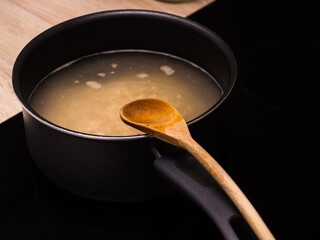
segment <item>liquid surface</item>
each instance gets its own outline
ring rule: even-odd
[[[94,135],[117,136],[125,136],[141,134],[139,131],[123,123],[120,118],[119,111],[122,106],[134,100],[145,98],[158,98],[168,102],[178,110],[186,121],[190,121],[205,112],[216,103],[222,94],[222,90],[213,78],[200,68],[189,62],[169,55],[152,52],[140,51],[113,51],[89,56],[77,60],[62,67],[50,74],[38,84],[29,99],[29,104],[36,112],[49,121],[59,126],[75,131]]]

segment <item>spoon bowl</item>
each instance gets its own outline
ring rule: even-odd
[[[172,121],[174,119],[179,115],[178,111],[166,102],[159,99],[148,98],[148,99],[134,101],[128,104],[123,108],[121,110],[121,117],[126,121],[142,124],[165,124]]]
[[[189,136],[191,137],[187,126],[184,120],[180,114],[175,108],[165,101],[159,99],[149,98],[134,101],[127,104],[120,109],[120,116],[122,120],[127,124],[139,130],[148,134],[171,144],[179,147],[183,147],[180,140],[181,137]]]

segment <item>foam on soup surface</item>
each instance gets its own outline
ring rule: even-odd
[[[39,83],[30,96],[29,103],[34,110],[43,117],[56,125],[75,131],[95,135],[118,136],[124,136],[142,134],[139,131],[123,123],[120,118],[119,111],[123,105],[134,100],[144,98],[158,98],[166,101],[173,105],[179,111],[186,121],[190,121],[203,113],[216,103],[222,94],[222,90],[213,78],[202,69],[187,61],[167,54],[144,51],[131,51],[113,51],[88,56],[69,63],[50,74]]]

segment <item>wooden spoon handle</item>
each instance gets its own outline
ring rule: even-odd
[[[226,172],[212,156],[207,152],[195,141],[190,137],[180,145],[189,152],[197,159],[216,181],[221,187],[233,202],[258,238],[264,240],[275,239],[274,237],[260,216],[253,206],[238,186]]]

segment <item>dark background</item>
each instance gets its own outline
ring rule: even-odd
[[[228,114],[228,134],[225,141],[225,145],[227,157],[224,167],[239,185],[264,219],[277,239],[315,239],[319,237],[319,204],[320,204],[318,163],[319,159],[318,150],[320,146],[319,125],[320,121],[319,92],[319,49],[320,41],[318,32],[319,26],[319,1],[246,1],[218,0],[200,13],[192,17],[218,33],[231,47],[235,55],[238,66],[238,78],[234,89],[229,99]]]

